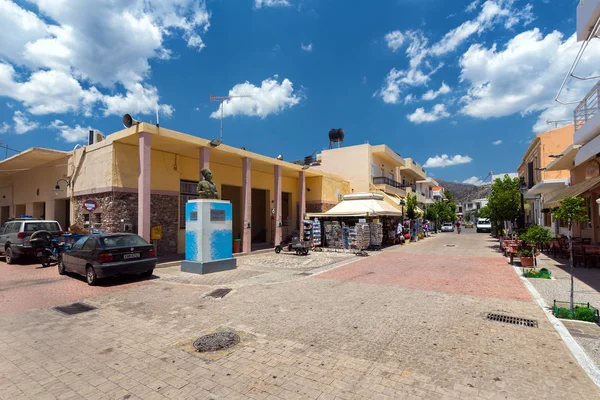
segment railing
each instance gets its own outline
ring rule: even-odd
[[[382,184],[391,186],[397,188],[401,189],[405,189],[407,187],[406,186],[394,180],[387,177],[373,177],[373,184]]]
[[[574,110],[574,118],[575,132],[579,129],[591,118],[599,111],[600,107],[599,97],[600,93],[600,80]]]

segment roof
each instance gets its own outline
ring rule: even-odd
[[[57,161],[70,155],[72,153],[62,151],[40,148],[31,148],[0,162],[0,177],[9,176],[13,174],[25,171],[45,165],[52,162]]]
[[[384,196],[380,194],[370,193],[366,194],[358,193],[351,195],[345,195],[343,201],[325,213],[307,213],[308,217],[316,216],[327,217],[355,217],[378,216],[390,215],[391,216],[401,216],[402,212],[384,200]]]

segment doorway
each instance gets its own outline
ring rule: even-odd
[[[34,202],[33,205],[33,218],[37,218],[44,219],[46,218],[45,206],[45,202]]]
[[[14,217],[17,218],[18,218],[26,214],[26,205],[24,204],[18,204],[20,205],[15,205],[15,213]]]
[[[267,218],[270,217],[270,213],[267,212],[269,199],[268,192],[267,190],[259,189],[252,189],[251,194],[251,231],[252,243],[258,244],[267,242],[269,230],[267,222]]]
[[[54,218],[60,225],[64,229],[62,230],[67,230],[70,225],[69,223],[70,205],[69,206],[70,201],[67,199],[63,199],[59,200],[54,200],[54,212],[55,210]]]
[[[0,210],[0,225],[4,225],[4,224],[10,217],[10,206],[2,206]]]
[[[223,185],[221,187],[221,196],[222,200],[227,200],[231,202],[232,206],[232,232],[233,238],[241,238],[242,236],[243,215],[242,210],[242,188],[237,186]]]

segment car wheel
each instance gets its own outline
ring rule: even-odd
[[[155,270],[151,269],[153,270],[146,271],[140,275],[142,276],[140,277],[146,278],[151,277],[153,275],[153,271]]]
[[[64,263],[63,258],[62,256],[59,256],[57,266],[59,275],[65,275],[66,271]]]
[[[5,260],[7,264],[11,265],[15,263],[15,259],[13,255],[13,251],[12,251],[11,247],[8,247],[5,252]]]
[[[86,280],[89,286],[95,286],[97,283],[98,278],[93,267],[89,266],[86,269]]]

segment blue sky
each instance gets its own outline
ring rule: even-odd
[[[161,126],[206,138],[219,136],[218,104],[209,102],[209,95],[245,95],[225,103],[224,142],[274,157],[281,153],[286,160],[295,160],[327,147],[330,128],[344,128],[347,144],[386,143],[402,155],[426,165],[429,175],[447,180],[475,182],[490,172],[514,172],[533,134],[552,128],[546,121],[569,119],[573,107],[557,107],[553,99],[579,48],[574,39],[576,1],[516,0],[397,0],[366,2],[331,0],[183,0],[164,1],[114,0],[110,2],[18,1],[0,0],[0,26],[4,27],[0,47],[0,141],[17,150],[37,146],[68,150],[84,138],[89,127],[108,134],[121,129],[121,114],[130,113],[141,120],[155,122],[155,108],[159,109]],[[597,46],[590,46],[577,70],[579,74],[598,73],[600,52]],[[578,100],[590,89],[594,82],[569,82],[563,100]]]

